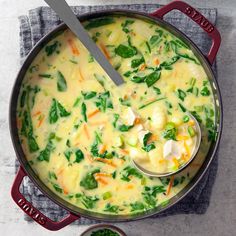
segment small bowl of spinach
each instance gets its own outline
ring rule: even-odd
[[[100,225],[96,225],[89,228],[84,232],[80,235],[83,236],[127,236],[121,229],[115,226],[106,224],[98,224]]]

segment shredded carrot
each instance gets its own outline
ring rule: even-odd
[[[141,118],[140,117],[136,117],[134,122],[135,126],[136,124],[140,124],[141,122]]]
[[[108,60],[110,60],[110,56],[109,53],[106,48],[104,44],[100,43],[100,46],[104,54]]]
[[[87,124],[83,124],[85,125],[83,126],[85,134],[88,139],[90,139],[90,136],[88,131]]]
[[[152,134],[150,138],[148,140],[148,145],[150,143],[158,140],[158,136],[154,134]]]
[[[81,81],[85,80],[82,73],[80,69],[79,68],[79,73],[81,80]]]
[[[171,176],[171,178],[167,189],[166,194],[168,196],[170,192],[173,185],[174,177],[175,176]]]
[[[100,146],[99,153],[102,154],[106,151],[107,147],[105,144],[103,144]]]
[[[177,135],[177,137],[176,137],[178,141],[181,141],[189,139],[189,137],[184,135],[179,135],[181,134]]]
[[[139,69],[140,71],[144,71],[147,65],[146,64],[142,64]]]
[[[175,165],[175,166],[179,167],[179,162],[174,156],[173,161]]]
[[[124,96],[125,101],[127,98],[128,100],[128,95],[126,93]]]
[[[95,173],[95,176],[98,177],[111,177],[111,174],[109,173]]]
[[[129,155],[129,151],[125,149],[120,149],[120,152],[124,155]]]
[[[137,95],[134,93],[132,93],[131,96],[133,99],[136,99]]]
[[[187,153],[187,155],[188,159],[191,155],[190,156],[190,151],[188,146],[184,140],[184,147]]]
[[[93,126],[98,126],[107,124],[107,122],[103,121],[99,121],[101,122],[90,122],[90,125]]]
[[[40,127],[42,124],[44,120],[45,116],[43,115],[42,115],[39,120],[37,127]]]
[[[155,65],[159,65],[160,63],[159,59],[157,58],[156,57],[153,61],[153,62]]]
[[[93,162],[93,160],[91,156],[90,155],[86,155],[86,156],[90,162]]]
[[[68,42],[71,48],[73,54],[75,55],[79,55],[80,54],[79,51],[74,42],[72,39],[68,39]]]
[[[106,180],[100,177],[96,177],[98,178],[95,177],[95,179],[99,182],[105,185],[109,184],[108,183]]]
[[[35,113],[31,116],[33,117],[37,116],[41,114],[41,111],[39,111]]]
[[[188,123],[188,125],[193,126],[195,125],[195,122],[193,120],[189,120]]]
[[[94,116],[101,111],[98,109],[97,109],[92,112],[88,114],[88,118],[90,118]]]
[[[133,189],[134,187],[134,185],[132,184],[130,184],[126,186],[126,189]]]
[[[58,176],[62,174],[64,171],[64,169],[62,168],[60,169],[59,170],[57,173]]]
[[[105,163],[113,167],[117,167],[118,166],[111,161],[111,160],[101,158],[97,158],[94,160],[99,161]]]

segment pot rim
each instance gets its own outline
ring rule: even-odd
[[[9,126],[11,138],[17,158],[30,179],[39,190],[52,201],[64,209],[77,215],[85,217],[89,219],[98,220],[105,222],[122,222],[138,220],[157,215],[173,206],[188,195],[199,182],[205,174],[213,160],[218,149],[223,127],[223,118],[222,99],[218,83],[213,72],[210,64],[203,53],[200,50],[196,44],[182,32],[174,26],[167,22],[155,16],[152,16],[146,13],[131,10],[117,9],[109,9],[83,14],[78,17],[81,21],[107,16],[117,16],[115,15],[134,17],[139,19],[143,19],[151,20],[165,29],[183,40],[189,44],[195,55],[201,63],[208,76],[210,76],[215,86],[215,92],[218,102],[219,112],[218,116],[219,121],[217,129],[218,134],[215,143],[212,144],[202,165],[193,178],[184,189],[181,190],[177,195],[170,199],[174,201],[165,206],[158,206],[145,212],[127,215],[112,215],[88,211],[67,202],[62,198],[57,195],[44,184],[37,176],[27,162],[27,161],[19,141],[19,137],[17,132],[16,119],[17,100],[19,95],[19,87],[24,79],[25,71],[32,62],[32,61],[46,43],[47,43],[59,32],[68,28],[63,22],[57,26],[40,39],[35,46],[31,49],[19,71],[13,86],[10,100],[9,113]]]

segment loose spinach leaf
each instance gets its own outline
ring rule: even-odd
[[[120,116],[118,116],[120,115],[115,113],[114,116],[114,121],[112,123],[114,128],[116,128],[117,124],[117,122]]]
[[[130,58],[136,55],[137,53],[137,49],[135,47],[131,46],[127,46],[123,44],[121,44],[116,48],[115,49],[115,53],[123,58]]]
[[[57,184],[53,183],[52,184],[54,188],[57,192],[62,193],[63,192],[62,188]]]
[[[149,39],[149,43],[151,46],[155,46],[159,44],[162,40],[159,35],[155,35],[151,36],[151,38]]]
[[[131,212],[136,211],[141,211],[145,209],[145,205],[141,202],[137,201],[135,202],[130,204],[131,210]]]
[[[76,158],[74,162],[79,163],[83,160],[84,160],[84,156],[83,152],[79,149],[77,151],[76,149],[75,156]]]
[[[99,173],[100,171],[99,169],[95,169],[94,171],[88,173],[84,176],[80,182],[80,186],[84,187],[87,191],[88,190],[94,189],[98,187],[98,184],[94,176],[95,173]]]
[[[161,73],[160,71],[156,71],[154,72],[150,73],[152,74],[147,75],[145,81],[148,87],[152,86],[154,84],[160,79]]]
[[[55,137],[55,133],[50,133],[48,140],[48,142],[44,150],[42,150],[37,158],[38,161],[44,161],[49,162],[51,153],[55,148],[55,145],[53,144],[53,140],[56,136]]]
[[[118,236],[121,234],[117,234],[119,233],[113,231],[113,230],[108,229],[104,228],[106,229],[100,229],[92,232],[91,235],[92,236]]]
[[[113,109],[113,105],[111,100],[110,97],[110,93],[111,92],[107,91],[103,93],[100,93],[98,97],[96,102],[95,103],[98,109],[103,112],[106,112],[107,107],[108,108]]]
[[[177,55],[173,57],[168,61],[164,61],[164,62],[160,64],[160,67],[165,69],[165,67],[168,67],[172,65],[180,59],[180,56]]]
[[[27,92],[24,90],[23,91],[20,98],[20,106],[22,109],[25,105]]]
[[[154,143],[150,143],[150,144],[145,145],[147,146],[142,147],[143,150],[147,152],[148,152],[156,148],[155,144]]]
[[[31,153],[34,152],[38,151],[39,149],[39,147],[37,143],[35,138],[31,132],[28,134],[27,141],[28,139],[28,146]]]
[[[145,62],[144,57],[140,57],[142,58],[133,59],[131,62],[131,67],[134,68],[138,67],[140,65]]]
[[[127,132],[134,126],[132,125],[130,126],[123,124],[119,126],[118,129],[119,131],[123,132]]]
[[[45,51],[47,56],[51,56],[53,53],[58,52],[58,49],[60,45],[58,41],[57,41],[53,42],[53,43],[49,45],[49,44],[45,47]]]
[[[59,71],[57,71],[57,87],[58,91],[63,92],[67,90],[67,83],[63,74]]]
[[[166,192],[166,190],[164,186],[165,185],[159,185],[150,187],[145,186],[145,191],[149,192],[149,194],[150,194],[154,197],[158,196],[156,195],[158,194]]]
[[[137,76],[133,76],[131,79],[132,82],[137,83],[143,83],[145,81],[146,77],[145,76],[143,77]]]
[[[184,101],[185,97],[186,97],[186,93],[182,90],[181,89],[177,89],[177,95],[180,100]]]
[[[86,115],[87,108],[85,103],[82,103],[81,108],[81,113],[85,122],[87,122],[87,113]]]
[[[88,92],[82,92],[84,91],[81,92],[85,100],[88,100],[96,96],[97,94],[98,93],[94,91]]]
[[[153,86],[152,88],[153,88],[157,95],[160,95],[161,94],[161,90],[157,87]]]
[[[60,117],[66,117],[70,115],[71,113],[72,112],[68,112],[62,105],[62,104],[57,101],[57,105],[59,112]]]
[[[130,176],[134,176],[140,179],[144,178],[143,177],[143,176],[137,169],[130,166],[128,166],[124,168],[121,172],[122,176],[121,179],[128,182],[130,181],[130,177],[129,179]]]
[[[59,117],[58,116],[57,107],[57,103],[56,99],[53,98],[51,107],[49,113],[49,123],[51,124],[56,123]]]
[[[146,193],[142,193],[143,195],[144,200],[148,206],[152,208],[156,206],[157,201],[151,194],[144,192]]]
[[[117,205],[112,205],[109,203],[107,203],[104,210],[106,212],[118,213],[119,209],[119,206]]]
[[[210,89],[209,91],[208,87],[204,86],[202,90],[200,92],[201,95],[204,96],[209,96],[210,94]]]
[[[90,20],[85,26],[85,29],[89,30],[95,28],[101,27],[102,26],[111,24],[115,22],[113,18],[109,17],[105,17],[107,18],[102,18]]]
[[[168,140],[176,140],[177,130],[174,123],[172,122],[171,122],[167,123],[167,124],[164,131],[162,135],[164,136],[162,137]]]
[[[125,33],[129,33],[130,31],[131,30],[127,27],[135,22],[136,21],[132,20],[129,19],[127,20],[123,23],[121,24],[122,28],[122,29]]]
[[[69,162],[70,162],[70,158],[73,152],[73,151],[69,149],[65,151],[64,154],[65,156],[68,161]]]

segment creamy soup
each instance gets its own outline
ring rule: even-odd
[[[167,205],[168,201],[186,186],[197,171],[203,160],[215,135],[215,114],[213,94],[206,73],[193,53],[186,44],[154,23],[126,17],[108,17],[85,22],[85,28],[117,71],[123,76],[125,83],[117,88],[76,37],[68,29],[62,32],[44,46],[28,69],[23,82],[18,101],[17,117],[19,134],[23,150],[32,168],[43,182],[53,191],[67,201],[81,208],[106,214],[131,214],[148,210],[160,205]],[[132,164],[131,158],[147,168],[157,172],[175,171],[190,159],[197,134],[194,125],[188,114],[193,114],[201,125],[203,134],[199,160],[177,175],[167,178],[151,178],[140,173]]]

